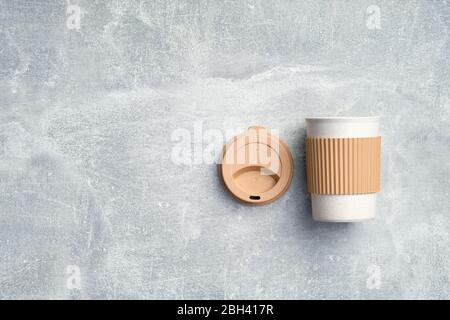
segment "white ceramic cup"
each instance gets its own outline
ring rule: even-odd
[[[377,193],[368,193],[366,194],[333,195],[311,194],[312,208],[313,219],[317,221],[330,222],[355,222],[362,221],[374,218],[376,214],[376,205]],[[379,116],[373,117],[310,117],[306,118],[307,130],[307,136],[314,138],[355,138],[374,137],[379,136]]]

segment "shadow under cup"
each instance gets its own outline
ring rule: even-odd
[[[311,194],[313,220],[328,222],[356,222],[374,218],[376,214],[376,205],[377,193],[380,188],[380,151],[381,139],[379,135],[379,117],[314,117],[306,119],[307,128],[306,151],[308,190]]]

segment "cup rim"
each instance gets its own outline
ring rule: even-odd
[[[305,117],[305,121],[312,122],[361,122],[365,122],[370,121],[375,122],[379,121],[380,117],[381,116],[365,116],[361,117],[335,116],[322,116],[318,117]]]

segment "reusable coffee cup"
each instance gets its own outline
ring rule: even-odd
[[[306,151],[307,177],[307,188],[311,195],[313,219],[317,221],[330,222],[356,222],[374,218],[376,214],[376,205],[377,193],[380,189],[380,162],[381,140],[379,133],[379,117],[311,117],[305,119],[307,126]]]

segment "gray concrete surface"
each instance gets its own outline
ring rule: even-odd
[[[132,1],[18,1],[0,0],[0,299],[143,299],[232,298],[277,299],[450,298],[450,161],[450,47],[449,43],[450,1]],[[377,220],[356,224],[326,224],[312,222],[309,197],[305,190],[303,140],[305,133],[305,115],[382,115],[383,173]],[[177,164],[170,159],[176,144],[172,136],[179,128],[193,133],[197,123],[205,130],[239,130],[255,123],[280,130],[280,135],[293,151],[296,173],[290,189],[279,201],[264,207],[247,207],[234,202],[219,184],[214,163]],[[194,149],[202,142],[195,138],[184,146]]]

